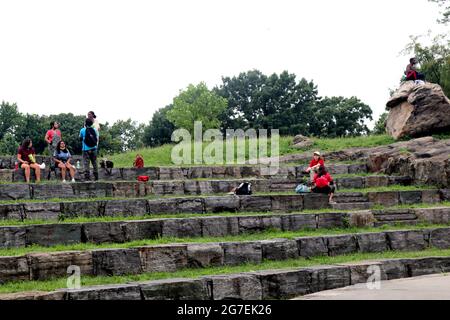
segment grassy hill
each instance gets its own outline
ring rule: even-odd
[[[292,147],[293,136],[288,136],[280,137],[279,146],[280,155],[284,155],[309,151],[318,150],[322,152],[328,151],[335,151],[355,147],[371,147],[390,144],[395,141],[390,136],[384,135],[372,135],[368,136],[341,138],[313,138],[314,144],[312,147],[304,149],[297,149]],[[174,165],[171,160],[171,152],[175,144],[169,144],[158,147],[152,148],[145,148],[124,153],[114,154],[106,157],[114,162],[115,167],[132,167],[136,154],[141,154],[144,158],[145,166],[169,166]],[[246,158],[248,161],[249,147],[249,142],[247,138],[246,143]],[[270,156],[270,139],[268,145],[268,151]],[[210,144],[204,143],[202,148],[205,148]],[[234,153],[236,158],[236,142]],[[227,148],[224,146],[224,154]]]

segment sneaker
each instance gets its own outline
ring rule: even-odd
[[[64,179],[63,178],[62,183],[66,183],[68,182]]]
[[[71,182],[74,183],[76,182],[74,178],[72,178]]]

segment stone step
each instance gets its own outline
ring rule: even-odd
[[[337,203],[331,204],[332,208],[336,210],[363,210],[370,209],[371,206],[369,202],[352,202],[350,203]]]
[[[139,197],[146,197],[154,195],[190,195],[221,194],[229,192],[243,182],[247,181],[251,183],[253,192],[294,192],[297,185],[303,181],[300,179],[262,179],[250,178],[248,179],[208,180],[183,180],[139,182],[135,181],[99,182],[71,183],[54,183],[26,184],[22,183],[0,184],[0,200],[17,200],[26,199],[79,198],[112,197],[130,198]],[[359,193],[354,193],[354,196],[348,195],[337,195],[336,201],[349,202],[355,202],[368,201],[367,197]],[[357,177],[355,178],[344,178],[347,180],[352,179],[361,180]],[[339,185],[341,180],[338,178],[335,183]]]
[[[243,165],[241,166],[207,166],[185,167],[150,167],[138,169],[134,168],[113,168],[110,173],[103,169],[99,169],[99,179],[110,181],[135,181],[138,176],[143,175],[149,176],[151,180],[171,180],[194,179],[204,178],[205,179],[218,179],[247,178],[251,177],[258,178],[273,178],[296,179],[310,176],[303,173],[305,166],[280,166],[276,174],[269,174],[268,166],[260,165]],[[351,174],[368,173],[366,165],[358,164],[329,164],[326,169],[332,174]],[[12,182],[24,182],[24,173],[22,169],[17,170],[9,169],[0,169],[0,180]],[[57,173],[53,172],[49,175],[51,180],[60,180],[59,168]],[[76,171],[76,180],[83,180],[82,169]],[[41,176],[43,180],[49,178],[47,165],[47,169],[43,170]],[[34,180],[34,171],[32,175]],[[385,183],[386,181],[378,183]]]
[[[297,212],[305,210],[317,210],[330,208],[327,195],[310,193],[306,194],[288,194],[272,195],[268,194],[247,196],[224,195],[218,196],[201,196],[167,197],[156,199],[139,198],[121,199],[100,199],[55,201],[39,202],[28,200],[23,200],[19,202],[0,204],[0,219],[14,219],[18,220],[35,219],[55,219],[82,216],[92,217],[113,216],[139,216],[163,214],[193,213],[200,214],[206,213],[233,212]],[[419,190],[412,191],[369,192],[367,196],[371,205],[393,206],[406,204],[435,203],[448,200],[446,190]],[[354,205],[352,209],[360,209],[366,205]],[[335,197],[348,198],[344,192]],[[413,197],[409,196],[412,192]]]
[[[387,225],[392,225],[401,224],[406,226],[409,225],[413,226],[418,224],[422,221],[416,220],[397,220],[395,221],[379,221],[374,223],[375,228],[376,227],[379,227]]]
[[[9,294],[0,294],[0,300],[230,300],[276,300],[293,298],[303,295],[368,282],[373,273],[367,271],[379,266],[381,280],[389,280],[450,272],[450,257],[426,257],[424,258],[385,259],[378,261],[364,261],[329,265],[275,270],[267,270],[230,274],[212,275],[195,278],[186,278],[146,281],[124,284],[92,286],[79,289],[63,289],[51,292],[24,292]]]
[[[36,280],[44,280],[60,277],[65,277],[69,266],[76,265],[80,267],[82,275],[101,276],[124,275],[158,272],[173,272],[188,268],[202,268],[218,266],[235,266],[248,263],[259,264],[265,260],[279,261],[301,257],[305,258],[324,255],[333,256],[362,252],[367,253],[391,251],[418,251],[427,249],[431,246],[441,249],[450,249],[450,228],[431,228],[418,230],[405,230],[312,237],[301,237],[294,239],[278,239],[238,242],[194,243],[186,243],[135,247],[124,249],[97,249],[93,250],[37,253],[32,253],[22,256],[14,256],[0,257],[0,282]]]

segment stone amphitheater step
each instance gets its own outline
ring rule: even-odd
[[[69,183],[65,184],[61,183],[27,184],[20,183],[4,184],[0,184],[0,200],[6,200],[68,198],[120,197],[128,198],[139,197],[145,197],[153,195],[192,195],[228,193],[242,182],[247,181],[252,183],[252,189],[256,192],[294,192],[297,185],[302,182],[302,179],[259,179],[252,178],[248,179],[208,180],[186,180],[139,182],[99,182]],[[408,177],[369,176],[365,177],[336,178],[337,189],[346,188],[365,188],[396,185],[409,185],[411,181]]]
[[[138,169],[134,168],[113,168],[110,174],[103,169],[99,169],[99,176],[100,180],[115,181],[136,181],[137,176],[144,175],[149,176],[151,180],[171,180],[194,179],[204,178],[205,179],[235,179],[254,177],[268,177],[268,173],[267,166],[255,165],[245,165],[241,166],[207,166],[185,167],[150,167]],[[366,164],[328,164],[327,168],[331,174],[353,174],[368,173]],[[306,175],[301,172],[307,167],[303,166],[280,166],[277,174],[269,176],[278,178],[291,179],[301,178]],[[0,181],[21,182],[25,181],[23,170],[0,169]],[[50,180],[59,180],[60,174],[51,173]],[[48,168],[42,171],[43,180],[48,177]],[[82,181],[81,171],[76,172],[76,179]],[[34,172],[32,172],[32,177],[34,180]]]
[[[236,266],[248,263],[259,264],[266,260],[280,261],[289,259],[304,258],[327,255],[334,256],[356,253],[368,253],[392,251],[420,251],[431,247],[441,249],[450,249],[450,227],[409,230],[405,230],[309,237],[301,237],[293,239],[277,239],[253,241],[235,242],[187,243],[135,247],[124,249],[100,249],[77,251],[38,253],[31,253],[20,256],[8,256],[0,257],[0,282],[39,280],[45,280],[66,276],[68,266],[75,265],[80,267],[82,275],[100,276],[128,275],[158,272],[173,272],[188,268],[202,268],[222,266]]]
[[[77,289],[63,289],[51,292],[24,292],[0,295],[0,300],[223,300],[227,299],[240,300],[263,300],[286,299],[321,291],[345,287],[361,283],[366,283],[372,274],[367,272],[368,268],[379,267],[381,280],[392,280],[441,273],[450,271],[450,257],[441,257],[410,258],[398,259],[384,259],[377,261],[365,261],[354,263],[345,263],[301,268],[260,271],[232,274],[204,276],[196,278],[188,278],[146,281],[123,284],[94,286]]]
[[[330,208],[327,195],[319,194],[287,195],[268,195],[238,196],[232,195],[216,196],[167,197],[156,199],[137,198],[124,200],[118,199],[101,199],[39,202],[26,200],[9,204],[0,204],[0,219],[13,219],[17,220],[36,219],[52,219],[56,220],[62,217],[72,217],[81,216],[94,217],[123,215],[128,216],[138,216],[164,214],[193,213],[197,214],[227,212],[296,212],[307,210],[325,209]],[[445,189],[426,189],[428,190],[406,191],[370,192],[357,197],[373,205],[393,206],[400,205],[407,205],[423,203],[437,203],[450,200],[450,193]],[[356,199],[354,193],[349,194],[341,193],[337,199]],[[354,202],[354,210],[359,208],[358,202]]]
[[[403,214],[398,214],[399,210],[339,212],[288,214],[263,214],[228,216],[218,216],[179,218],[170,218],[103,222],[57,223],[24,225],[20,226],[0,226],[0,248],[14,248],[25,247],[34,245],[45,246],[68,245],[82,243],[92,243],[96,244],[111,243],[122,243],[139,240],[157,239],[163,237],[190,238],[234,236],[249,233],[279,230],[284,232],[291,231],[337,228],[376,226],[396,223],[411,224],[423,223],[436,224],[450,224],[450,207],[434,207],[430,208],[418,208],[402,210]],[[362,215],[363,221],[357,220]]]

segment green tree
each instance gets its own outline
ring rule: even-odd
[[[334,137],[356,136],[357,135],[368,134],[370,131],[366,124],[366,120],[372,120],[372,111],[370,107],[362,102],[356,97],[347,98],[341,97],[326,97],[316,103],[315,111],[311,118],[315,122],[311,129],[313,135],[319,136]]]
[[[143,141],[144,126],[143,124],[139,124],[135,121],[129,119],[124,121],[120,120],[116,121],[111,127],[110,131],[112,138],[120,140],[121,147],[121,151],[124,152],[142,147],[143,145],[142,139]]]
[[[0,141],[0,154],[3,155],[13,155],[17,154],[17,149],[18,151],[19,144],[16,140],[14,135],[10,133],[5,133]]]
[[[0,108],[0,141],[4,135],[9,133],[14,134],[17,127],[20,123],[22,116],[19,112],[16,103],[11,104],[8,102],[2,101]]]
[[[386,132],[386,121],[389,113],[387,112],[385,112],[381,114],[379,118],[375,124],[374,128],[372,132],[374,134],[385,134]]]
[[[146,127],[145,126],[143,137],[143,141],[145,145],[153,147],[172,142],[171,141],[171,137],[172,133],[175,129],[175,127],[167,118],[167,113],[173,106],[172,104],[158,110],[153,114],[152,119]]]
[[[195,121],[201,121],[203,130],[219,128],[221,123],[219,119],[220,115],[227,109],[227,100],[207,88],[206,84],[203,82],[195,86],[191,84],[174,99],[173,104],[173,108],[167,112],[167,119],[171,122],[178,128],[184,128],[193,134],[194,124]]]
[[[450,20],[450,1],[448,0],[428,0],[431,2],[437,3],[442,9],[441,13],[442,15],[442,17],[437,21],[444,24],[445,24],[449,22]]]

